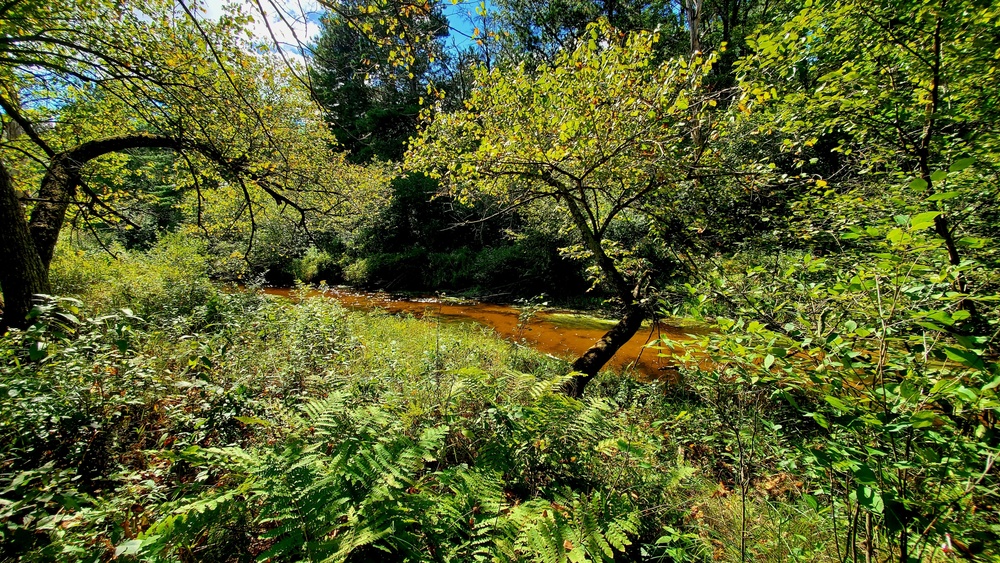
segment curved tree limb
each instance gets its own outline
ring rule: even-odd
[[[46,269],[51,261],[68,206],[75,196],[77,187],[82,183],[80,173],[83,166],[95,158],[111,153],[140,148],[160,148],[181,151],[192,150],[198,152],[221,167],[229,174],[236,173],[245,166],[244,160],[227,158],[214,146],[182,138],[141,133],[106,138],[87,142],[67,151],[53,155],[49,168],[42,181],[38,196],[38,203],[33,210],[29,222],[29,228],[34,246]]]

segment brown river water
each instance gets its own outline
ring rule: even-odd
[[[333,297],[350,310],[383,310],[391,314],[411,314],[418,318],[439,319],[444,322],[472,322],[492,328],[501,337],[517,342],[521,342],[541,352],[565,359],[572,359],[583,353],[614,325],[614,321],[601,320],[568,311],[541,311],[534,314],[528,323],[522,326],[518,321],[522,310],[512,306],[437,298],[399,298],[380,292],[365,292],[344,288],[331,288],[324,291],[310,291],[309,295]],[[703,333],[706,329],[672,324],[668,320],[653,326],[647,324],[624,346],[620,349],[607,366],[619,369],[631,366],[645,379],[671,379],[676,375],[671,358],[660,348],[647,347],[649,343],[662,338],[683,342],[691,341],[693,334]],[[266,288],[264,293],[291,298],[297,297],[297,290],[282,288]]]

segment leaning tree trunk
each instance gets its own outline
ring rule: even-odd
[[[239,161],[228,160],[214,147],[178,138],[139,133],[89,141],[69,150],[52,156],[41,185],[30,219],[26,221],[22,207],[5,167],[0,162],[0,266],[0,288],[3,292],[5,303],[0,329],[11,326],[24,328],[34,294],[50,292],[48,271],[68,207],[75,198],[76,189],[80,182],[81,168],[90,160],[109,153],[138,148],[164,148],[176,150],[194,149],[226,169],[240,165]]]
[[[39,191],[36,204],[30,217],[29,229],[35,248],[46,270],[53,257],[56,245],[70,202],[74,199],[79,181],[79,169],[82,163],[73,159],[69,153],[60,153],[50,161],[48,170],[43,178]]]
[[[46,267],[35,248],[23,210],[6,167],[0,161],[0,288],[3,292],[4,303],[2,317],[0,317],[0,335],[10,327],[24,328],[27,324],[27,316],[32,306],[32,295],[50,292]]]
[[[638,332],[647,313],[640,304],[634,303],[628,306],[625,313],[619,322],[572,364],[573,371],[579,373],[569,383],[567,391],[572,397],[581,398],[585,388],[597,373],[615,354],[626,343]]]
[[[602,273],[606,276],[625,306],[625,312],[619,322],[572,364],[573,371],[577,373],[567,385],[565,391],[570,395],[577,398],[581,397],[587,385],[624,344],[628,342],[640,329],[646,312],[639,301],[639,286],[631,288],[614,261],[604,250],[601,244],[597,229],[592,229],[584,214],[571,194],[564,190],[564,202],[586,245],[592,252]]]
[[[90,141],[52,157],[40,187],[37,202],[32,212],[29,223],[30,232],[37,252],[47,270],[53,256],[68,207],[75,198],[77,188],[80,184],[81,169],[89,161],[109,153],[141,148],[164,148],[177,150],[193,148],[222,163],[222,157],[211,148],[178,138],[139,133]]]

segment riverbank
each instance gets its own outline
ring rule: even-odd
[[[0,337],[0,560],[302,560],[337,556],[356,560],[842,561],[846,545],[865,530],[858,498],[892,512],[907,507],[953,507],[949,529],[982,529],[962,536],[988,547],[995,513],[984,504],[991,497],[968,493],[964,468],[989,468],[993,455],[954,432],[955,424],[981,424],[982,445],[995,439],[986,408],[972,411],[976,392],[992,405],[994,383],[964,384],[978,374],[929,364],[933,378],[920,383],[967,411],[944,414],[928,409],[929,402],[908,402],[918,387],[889,384],[880,389],[909,389],[889,426],[867,414],[866,381],[837,367],[850,358],[852,370],[863,358],[838,336],[844,354],[822,358],[800,353],[811,338],[794,343],[759,324],[724,324],[704,342],[705,363],[689,361],[675,381],[643,381],[631,374],[605,369],[578,401],[561,393],[569,363],[497,337],[496,330],[465,322],[445,322],[441,303],[423,303],[424,315],[353,311],[332,299],[267,298],[261,291],[227,293],[209,281],[199,249],[174,242],[147,252],[123,252],[118,261],[99,253],[61,252],[52,267],[54,290],[81,300],[46,299],[30,330]],[[905,467],[920,472],[907,486],[927,487],[925,474],[949,486],[933,485],[938,497],[911,496],[904,505],[870,475],[879,468],[847,446],[858,435],[876,445],[905,437],[935,444],[950,456]],[[879,553],[888,553],[892,537],[877,535]],[[924,526],[920,542],[936,541],[938,532]]]
[[[575,311],[531,305],[522,307],[439,296],[412,296],[362,291],[344,286],[308,289],[262,288],[265,294],[288,298],[303,296],[332,298],[349,309],[364,311],[380,310],[397,315],[411,315],[417,318],[437,320],[448,323],[472,322],[493,329],[497,335],[509,341],[529,346],[537,351],[570,361],[580,355],[601,338],[617,321]],[[607,368],[634,371],[646,380],[675,377],[677,367],[670,357],[672,351],[660,343],[666,340],[682,345],[711,329],[688,320],[669,318],[655,323],[649,322],[609,360]]]

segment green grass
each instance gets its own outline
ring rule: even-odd
[[[552,313],[545,316],[547,320],[559,328],[574,329],[609,330],[616,325],[616,321],[585,315],[569,313]]]

